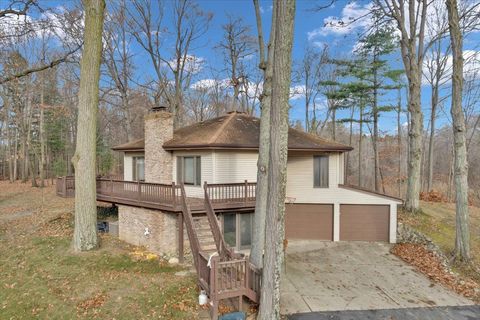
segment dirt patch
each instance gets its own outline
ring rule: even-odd
[[[428,250],[424,245],[405,243],[396,245],[391,249],[392,253],[396,255],[408,263],[416,267],[416,269],[427,276],[432,280],[449,288],[457,293],[475,301],[480,303],[480,284],[473,280],[462,277],[450,271],[443,266],[442,262],[438,256]]]

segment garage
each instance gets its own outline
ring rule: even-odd
[[[340,205],[340,240],[353,241],[389,241],[390,209],[389,205],[359,205],[350,204],[346,205]]]
[[[285,229],[285,233],[286,239],[298,239],[321,240],[333,240],[333,205],[325,204],[286,204]]]

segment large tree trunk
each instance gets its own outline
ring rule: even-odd
[[[90,250],[96,248],[98,244],[97,233],[96,198],[96,181],[95,177],[96,159],[96,129],[99,92],[99,82],[102,45],[102,36],[105,4],[104,0],[84,0],[85,18],[84,46],[82,55],[78,109],[77,138],[76,150],[72,160],[75,170],[75,224],[73,244],[75,251],[81,251]]]
[[[271,128],[270,133],[270,142],[267,208],[265,231],[265,252],[259,312],[258,319],[280,319],[280,282],[281,270],[284,258],[284,223],[285,203],[288,138],[288,126],[289,96],[291,77],[293,30],[295,11],[295,0],[280,0],[276,2],[275,39],[273,65],[272,92],[270,111]]]
[[[455,156],[454,165],[455,186],[456,200],[456,231],[455,260],[462,262],[470,261],[470,243],[469,222],[468,199],[468,168],[466,146],[466,128],[462,104],[463,68],[463,41],[459,23],[458,9],[456,0],[446,0],[453,57],[452,89],[451,112],[453,123],[454,147]]]
[[[44,121],[44,92],[45,88],[44,83],[44,77],[45,77],[42,73],[41,77],[42,77],[41,87],[40,110],[39,128],[40,150],[40,163],[39,167],[40,175],[40,186],[43,187],[45,186],[45,144]]]
[[[421,73],[417,66],[414,62],[410,67],[412,72],[409,76],[409,86],[408,107],[410,115],[409,142],[410,146],[409,151],[409,164],[408,162],[409,171],[405,207],[408,212],[417,212],[419,208],[419,198],[421,182],[420,180],[421,174],[422,143],[423,123],[423,114],[421,108]]]
[[[258,1],[254,0],[254,4],[257,18],[257,25],[259,37],[260,51],[262,56],[260,64],[260,68],[264,71],[264,85],[261,100],[261,116],[259,146],[259,156],[257,166],[256,204],[255,208],[253,238],[250,256],[251,262],[259,268],[263,268],[263,258],[265,243],[265,223],[267,207],[268,185],[268,160],[270,148],[270,112],[272,88],[274,40],[275,36],[275,15],[272,15],[272,22],[268,47],[267,61],[264,61],[265,53],[264,54],[263,34],[260,13],[260,9]],[[275,1],[273,4],[273,13],[276,9]]]
[[[358,180],[357,185],[361,187],[363,185],[362,180],[363,182],[362,175],[362,164],[364,160],[362,158],[362,149],[363,129],[363,111],[364,105],[360,106],[359,125],[359,137],[358,158]]]
[[[398,186],[398,196],[401,197],[401,180],[402,154],[402,137],[401,116],[401,88],[399,88],[398,91],[398,96],[397,117],[397,143],[398,155],[397,153],[398,161],[398,166],[397,170],[398,170],[397,176],[398,182],[397,180]]]
[[[378,120],[379,116],[378,107],[378,88],[381,86],[378,82],[378,68],[374,67],[373,72],[373,104],[372,108],[373,118],[373,129],[372,142],[374,154],[374,187],[376,192],[380,192],[379,169],[379,162],[378,139],[379,132],[378,125]],[[376,49],[374,49],[373,56],[373,63],[376,67],[378,60]]]

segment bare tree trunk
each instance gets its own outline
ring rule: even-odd
[[[274,13],[276,17],[275,37],[272,86],[271,115],[270,145],[268,186],[267,211],[265,230],[265,252],[264,265],[262,273],[262,283],[258,319],[280,319],[280,279],[284,256],[284,223],[288,144],[288,117],[291,76],[293,31],[295,12],[295,0],[278,0],[276,4],[276,9]]]
[[[409,142],[410,146],[409,151],[409,161],[408,165],[409,169],[407,191],[405,203],[406,210],[410,212],[416,212],[419,208],[419,200],[421,181],[420,182],[421,174],[422,142],[423,124],[423,114],[421,108],[421,74],[418,70],[414,70],[410,76],[409,81],[409,101],[408,106],[410,115]],[[411,68],[416,69],[418,65],[412,64]]]
[[[78,110],[77,141],[75,154],[72,159],[75,170],[75,225],[73,241],[75,251],[82,251],[94,249],[98,246],[97,232],[96,199],[96,181],[95,177],[96,159],[96,130],[98,102],[100,68],[102,48],[102,35],[105,4],[104,0],[84,0],[85,17],[84,48],[82,53]]]
[[[256,15],[261,59],[259,67],[264,71],[264,85],[261,100],[261,116],[260,127],[259,150],[259,156],[257,166],[256,204],[255,208],[253,238],[250,256],[251,262],[259,268],[263,268],[263,258],[265,243],[265,223],[267,207],[268,185],[268,160],[270,149],[270,110],[272,94],[273,59],[276,19],[273,13],[270,35],[267,60],[265,62],[265,53],[261,20],[260,11],[258,0],[254,0]],[[276,3],[274,2],[272,12],[276,12]]]
[[[362,165],[363,161],[362,156],[362,149],[363,129],[363,106],[360,106],[359,126],[360,126],[359,137],[358,157],[358,180],[357,185],[361,187],[362,185]]]
[[[427,190],[428,192],[432,191],[433,185],[433,156],[434,150],[435,128],[436,112],[436,108],[438,104],[439,93],[438,82],[437,78],[437,83],[432,87],[431,106],[430,129],[429,143],[428,150],[428,158],[427,181]]]
[[[398,96],[397,117],[397,134],[398,164],[398,172],[397,176],[398,182],[398,196],[401,197],[401,181],[402,153],[402,137],[401,116],[401,88],[399,88]]]
[[[42,84],[41,92],[40,111],[39,128],[40,150],[40,162],[39,166],[40,176],[40,186],[43,187],[45,186],[45,144],[44,121],[44,75],[42,75],[42,81],[41,86]]]
[[[458,9],[456,0],[446,0],[453,57],[452,89],[451,112],[453,123],[454,144],[455,158],[455,168],[454,172],[455,178],[456,208],[456,240],[454,257],[456,261],[465,262],[470,260],[470,243],[469,222],[468,199],[468,167],[466,147],[466,128],[462,104],[463,68],[463,41],[459,21]]]
[[[332,112],[332,140],[335,141],[336,141],[336,109],[337,108],[333,107]]]

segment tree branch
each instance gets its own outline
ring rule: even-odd
[[[10,81],[24,77],[37,72],[44,71],[44,70],[52,68],[58,65],[67,61],[68,57],[75,53],[76,52],[81,48],[81,45],[76,48],[68,52],[63,56],[60,58],[53,60],[49,63],[27,69],[15,74],[2,78],[0,78],[0,85],[1,85]]]

